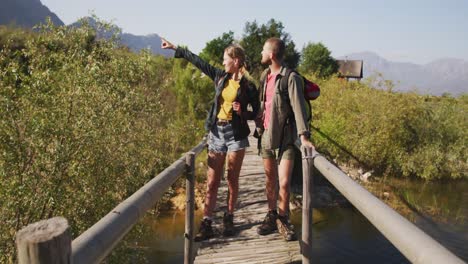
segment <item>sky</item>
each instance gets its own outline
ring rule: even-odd
[[[356,0],[352,1],[342,0],[238,0],[234,1],[216,0],[78,0],[71,1],[60,0],[40,0],[66,24],[71,24],[80,18],[94,14],[104,21],[111,22],[121,28],[123,32],[138,35],[157,34],[176,44],[188,46],[195,53],[201,52],[207,42],[231,30],[237,40],[242,37],[246,23],[255,21],[259,24],[266,24],[271,18],[281,22],[300,52],[306,44],[321,42],[332,52],[332,56],[339,57],[356,52],[371,51],[390,61],[407,62],[423,64],[442,58],[456,58],[468,61],[468,0]]]

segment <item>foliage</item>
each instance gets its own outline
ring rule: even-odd
[[[281,39],[285,42],[286,47],[284,63],[291,68],[296,68],[299,62],[300,54],[295,49],[295,45],[288,33],[284,31],[284,27],[282,23],[271,18],[266,24],[260,25],[255,21],[246,23],[243,36],[240,42],[241,46],[245,48],[247,57],[250,61],[250,71],[254,77],[258,78],[265,67],[264,65],[261,65],[261,51],[266,40],[272,37],[277,37]]]
[[[338,72],[339,65],[335,59],[331,57],[331,53],[326,46],[319,42],[320,43],[309,43],[303,48],[301,60],[299,68],[300,72],[306,73],[313,74],[320,78],[326,78]]]
[[[261,64],[261,54],[265,41],[272,37],[278,37],[284,41],[286,48],[284,62],[288,67],[295,69],[298,65],[300,57],[300,53],[296,51],[294,42],[291,39],[289,33],[285,32],[283,24],[279,21],[272,19],[265,24],[260,25],[255,21],[245,23],[244,32],[242,37],[239,41],[240,45],[244,47],[246,54],[249,71],[254,78],[259,79],[261,73],[266,66]],[[200,57],[214,65],[221,66],[222,58],[224,50],[227,46],[235,41],[233,32],[230,31],[208,42],[200,54]],[[330,72],[334,73],[338,70],[334,68],[337,63],[330,56],[330,52],[321,44],[322,49],[318,50],[318,52],[314,53],[307,52],[307,61],[313,59],[309,56],[322,56],[314,63],[325,63],[320,72],[324,72],[324,76],[328,76]],[[308,72],[308,66],[306,69]]]
[[[177,99],[176,110],[178,118],[188,118],[188,120],[204,120],[214,97],[214,83],[210,78],[203,74],[196,67],[184,60],[175,60],[172,73],[175,78],[174,84],[171,88],[175,94]]]
[[[467,124],[468,102],[466,95],[459,98],[424,96],[412,93],[397,93],[391,92],[391,87],[371,88],[367,83],[349,82],[335,78],[328,80],[318,80],[322,89],[321,98],[312,103],[314,117],[312,124],[323,134],[336,142],[336,145],[316,131],[313,137],[319,148],[344,161],[358,161],[360,165],[379,172],[394,175],[413,176],[429,179],[451,178],[453,179],[468,178],[467,150],[468,134]],[[384,81],[368,80],[372,83],[392,84]]]
[[[208,62],[214,65],[222,66],[223,56],[225,48],[234,42],[234,34],[233,30],[223,34],[219,37],[207,42],[205,47],[199,55],[203,59]]]
[[[172,103],[178,101],[172,87],[175,81],[172,72],[175,68],[173,62],[160,57],[154,57],[145,51],[138,54],[130,53],[127,49],[118,47],[115,42],[97,38],[95,30],[84,23],[79,28],[55,27],[50,23],[39,28],[37,34],[0,27],[0,163],[0,263],[15,262],[14,234],[29,223],[55,216],[64,216],[71,223],[73,238],[83,232],[117,205],[200,140],[200,125],[191,118],[197,113],[194,101],[189,115],[175,121],[177,113]],[[109,27],[106,23],[98,22],[98,27]]]
[[[55,216],[63,216],[70,221],[74,238],[80,234],[200,140],[204,132],[201,125],[213,97],[213,82],[184,60],[170,60],[150,55],[146,50],[136,55],[112,41],[100,40],[95,30],[85,24],[77,28],[55,27],[49,23],[34,33],[0,27],[0,181],[0,263],[15,262],[14,234],[29,223]],[[344,81],[333,77],[329,80],[317,79],[323,91],[320,99],[313,102],[314,118],[313,125],[328,137],[334,140],[336,145],[315,131],[313,139],[320,149],[342,160],[352,160],[351,153],[363,165],[381,172],[432,179],[441,178],[467,178],[467,150],[468,132],[467,125],[468,95],[457,98],[394,93],[390,82],[370,79],[370,83],[384,85],[385,91],[370,88],[369,84]],[[260,54],[264,41],[271,36],[279,36],[287,43],[287,62],[294,68],[297,64],[299,55],[281,23],[272,19],[265,25],[258,26],[256,22],[247,23],[242,45],[246,47],[256,74],[261,71]],[[117,263],[123,259],[120,251],[135,253],[135,249],[129,248],[146,229],[138,225],[108,261]],[[233,36],[230,32],[213,42],[204,54],[218,56],[216,49]],[[111,26],[98,21],[98,27],[111,28]]]

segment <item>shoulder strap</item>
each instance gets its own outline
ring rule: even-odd
[[[265,69],[262,73],[260,77],[260,88],[259,86],[260,101],[264,101],[265,99],[265,83],[268,71],[268,69]]]
[[[292,107],[290,101],[288,87],[288,85],[290,74],[294,71],[288,68],[287,67],[285,75],[281,77],[279,89],[279,93],[282,98],[288,103],[290,110],[290,115],[292,116],[289,116],[281,129],[280,136],[280,147],[279,147],[277,160],[278,164],[279,164],[284,151],[283,146],[284,135],[284,131],[286,128],[287,123],[290,123],[294,118],[292,112]]]
[[[279,93],[283,100],[287,102],[290,107],[290,110],[292,114],[292,107],[290,102],[288,86],[290,76],[292,72],[296,72],[294,70],[287,68],[284,76],[282,77],[281,77],[279,89]]]
[[[281,78],[280,83],[280,87],[281,91],[288,92],[288,85],[290,74],[295,71],[288,68],[287,67],[285,75]]]

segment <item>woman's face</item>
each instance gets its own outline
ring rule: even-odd
[[[229,56],[226,52],[224,52],[223,59],[223,66],[225,67],[225,71],[228,73],[234,73],[238,71],[239,69],[238,63],[238,59],[233,58]]]

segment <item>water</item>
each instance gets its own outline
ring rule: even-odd
[[[314,223],[312,231],[312,259],[314,263],[409,263],[403,255],[364,217],[353,208],[331,208],[316,210],[313,213],[313,221]],[[292,222],[300,231],[301,225],[301,212],[292,215]]]
[[[166,264],[180,263],[184,263],[184,240],[185,218],[184,212],[176,211],[171,211],[160,215],[156,220],[146,219],[146,222],[151,223],[151,228],[152,232],[149,239],[147,239],[149,249],[147,255],[148,263],[168,263]],[[195,226],[198,227],[202,217],[202,212],[198,210],[195,214]]]
[[[403,181],[394,179],[385,184],[394,186],[400,198],[415,212],[411,218],[418,227],[444,246],[463,260],[468,262],[468,181],[455,181],[443,183],[439,182]]]
[[[315,263],[410,263],[362,214],[350,206],[349,208],[336,208],[314,209],[313,216],[313,234],[312,257]],[[468,226],[467,221],[468,213],[468,182],[443,183],[430,183],[393,181],[384,183],[388,191],[388,185],[392,185],[398,190],[396,194],[420,212],[410,217],[418,227],[465,261],[468,262]],[[184,237],[184,215],[180,212],[168,212],[155,220],[151,221],[151,238],[148,243],[149,249],[147,255],[149,263],[183,263]],[[297,231],[301,231],[301,211],[291,213],[291,221],[295,226]],[[196,212],[196,226],[198,226],[202,213]],[[432,212],[431,216],[427,216],[426,212]]]

